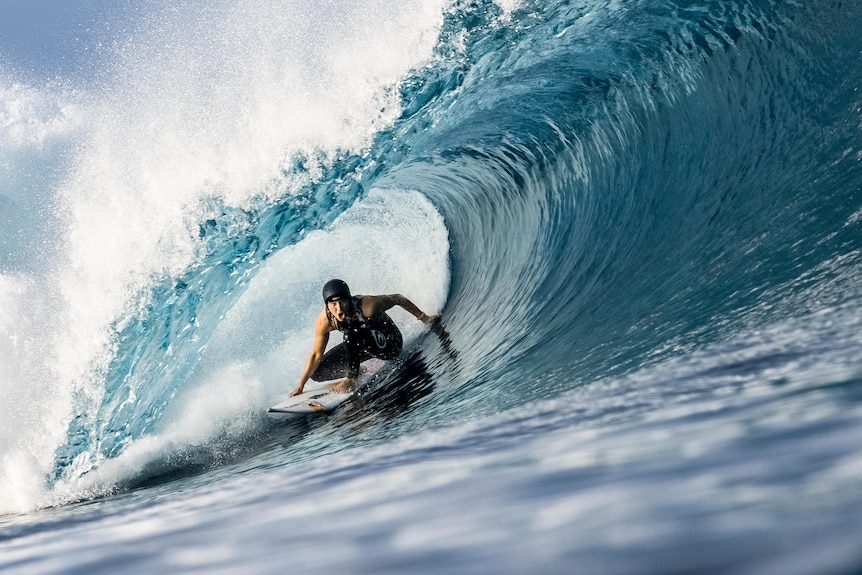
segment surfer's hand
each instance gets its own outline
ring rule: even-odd
[[[423,313],[416,319],[418,319],[424,323],[427,324],[431,323],[436,320],[439,319],[440,315],[438,314],[434,315],[430,315]]]
[[[293,390],[290,394],[290,397],[293,397],[302,393],[303,393],[303,390],[304,386],[299,386]]]
[[[330,388],[329,393],[345,393],[354,391],[356,387],[357,382],[355,378],[345,377],[337,383]]]

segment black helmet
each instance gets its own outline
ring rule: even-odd
[[[337,279],[332,279],[325,284],[322,291],[324,302],[328,302],[335,298],[342,298],[349,299],[351,295],[348,285],[343,280]]]

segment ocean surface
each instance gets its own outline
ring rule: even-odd
[[[118,3],[94,0],[61,34],[48,35],[48,13],[31,12],[0,34],[0,571],[7,573],[176,573],[849,574],[862,572],[862,7],[856,1],[512,0],[227,1]],[[443,313],[442,337],[397,308],[392,314],[406,336],[404,356],[351,402],[331,414],[277,420],[265,412],[294,388],[310,351],[322,284],[335,276],[346,280],[356,293],[403,293],[429,313]]]

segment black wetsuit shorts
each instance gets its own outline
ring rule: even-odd
[[[344,341],[327,352],[311,378],[316,381],[324,381],[341,378],[345,376],[358,377],[361,362],[374,357],[386,360],[394,359],[400,354],[403,346],[403,337],[395,323],[385,312],[377,317],[343,327]]]

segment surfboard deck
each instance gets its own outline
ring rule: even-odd
[[[342,404],[359,390],[366,386],[378,371],[385,365],[385,361],[377,358],[371,358],[361,364],[361,372],[357,379],[357,385],[354,391],[343,393],[332,393],[328,390],[340,380],[335,380],[320,382],[309,381],[306,385],[302,394],[288,398],[268,409],[268,413],[273,415],[308,414],[330,412]]]

